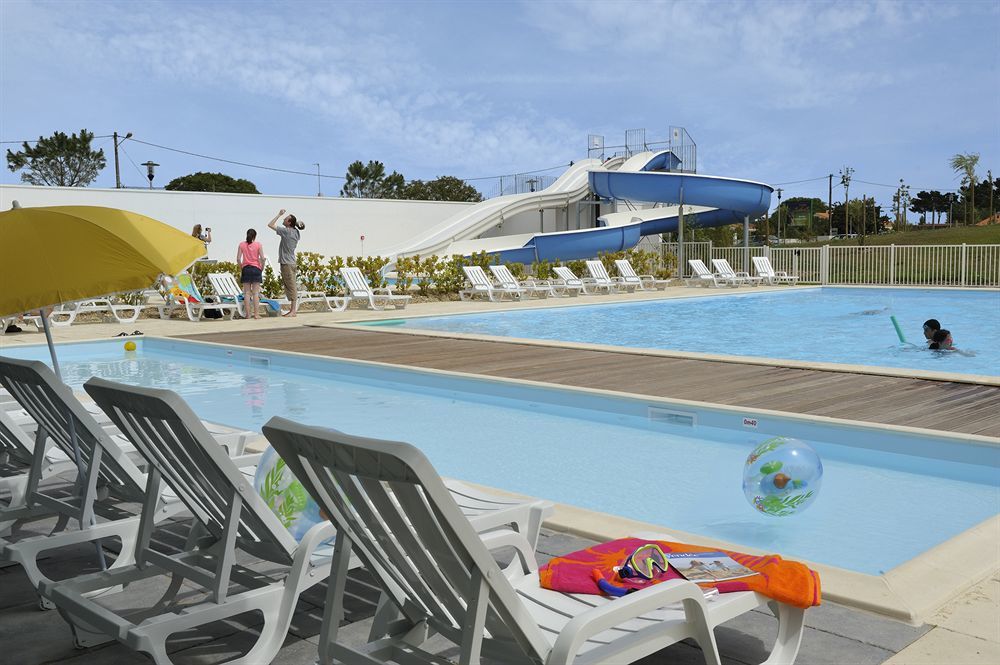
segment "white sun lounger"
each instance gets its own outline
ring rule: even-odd
[[[778,641],[767,663],[793,663],[800,641],[804,611],[774,602],[753,592],[726,593],[708,602],[702,589],[689,580],[671,580],[620,598],[561,593],[541,588],[533,551],[516,533],[504,530],[478,537],[453,500],[431,464],[418,449],[408,444],[362,438],[298,424],[275,416],[263,428],[264,434],[336,525],[338,532],[319,645],[320,663],[445,663],[429,649],[428,637],[435,637],[436,648],[457,651],[459,664],[479,663],[481,657],[499,663],[587,664],[634,662],[686,638],[700,645],[707,663],[721,663],[713,631],[720,623],[770,604],[779,618]],[[345,596],[342,575],[355,555],[373,575],[383,595],[366,645],[339,635]],[[490,552],[507,547],[516,548],[515,562],[502,571]]]
[[[567,266],[558,266],[553,269],[562,284],[569,288],[576,290],[589,295],[596,293],[602,290],[608,294],[615,292],[616,288],[614,284],[598,283],[578,278]]]
[[[512,286],[494,285],[481,266],[463,266],[462,269],[472,287],[461,290],[459,294],[461,300],[472,300],[477,295],[484,296],[494,302],[502,300],[506,295],[513,299],[520,299],[525,291],[519,286]]]
[[[557,266],[552,269],[558,278],[549,281],[549,283],[558,295],[578,296],[581,293],[587,293],[586,286],[583,281],[579,278],[567,266]]]
[[[144,506],[134,565],[111,572],[82,576],[64,581],[43,583],[39,589],[71,624],[78,643],[91,645],[114,639],[135,650],[149,654],[158,665],[169,663],[165,642],[170,635],[250,611],[260,612],[265,622],[251,651],[228,664],[270,663],[284,641],[299,594],[330,576],[330,552],[325,543],[335,533],[329,521],[314,525],[297,544],[253,487],[249,472],[237,468],[201,427],[195,415],[180,397],[170,391],[129,387],[94,377],[84,388],[128,435],[150,466],[148,497],[162,481],[194,515],[196,524],[182,552],[169,555],[150,549],[152,507],[149,501]],[[160,612],[136,623],[102,605],[103,600],[86,597],[95,589],[157,577],[171,576],[171,585],[158,604]],[[515,513],[539,520],[552,509],[550,504],[526,504],[503,500],[493,505],[461,495],[477,515],[477,527],[485,531],[506,526]],[[274,563],[288,570],[276,580],[250,573],[236,563],[237,551]],[[209,593],[202,601],[175,609],[169,606],[184,579]],[[347,571],[356,564],[347,556],[329,583],[343,587]],[[482,494],[465,486],[457,486],[475,496]],[[522,528],[538,528],[533,522],[524,522]]]
[[[50,324],[58,327],[69,326],[74,322],[78,315],[86,313],[98,313],[104,316],[111,315],[118,323],[131,323],[137,320],[143,307],[138,305],[133,305],[113,303],[110,298],[98,298],[63,304],[56,307],[49,315]]]
[[[506,265],[490,265],[490,269],[500,286],[509,289],[521,289],[524,294],[538,296],[544,298],[556,295],[551,285],[538,283],[532,280],[522,283],[517,280]]]
[[[104,538],[120,538],[122,550],[111,568],[130,564],[131,546],[138,533],[139,518],[131,516],[106,519],[105,514],[128,515],[128,505],[146,501],[155,507],[155,518],[161,520],[174,516],[182,506],[156,495],[148,499],[145,490],[145,478],[120,444],[110,436],[45,364],[40,362],[0,358],[0,382],[32,416],[39,425],[35,440],[22,505],[0,510],[0,533],[10,534],[0,539],[0,560],[21,564],[31,583],[36,587],[48,578],[39,569],[38,561],[45,551],[85,543],[95,543]],[[49,439],[80,470],[67,479],[74,482],[69,492],[52,491],[40,486],[48,464],[45,445]],[[31,532],[13,528],[51,517],[59,518],[50,535],[20,537]],[[71,519],[79,526],[77,530],[65,530]]]
[[[363,302],[367,302],[369,307],[374,310],[383,310],[386,306],[391,305],[397,309],[404,309],[412,298],[408,295],[393,294],[391,287],[372,288],[360,269],[356,267],[341,267],[340,272],[345,282],[348,297]]]
[[[760,285],[764,279],[758,276],[753,276],[746,272],[742,271],[736,272],[729,263],[727,259],[712,259],[712,266],[717,274],[733,282],[740,284],[747,284],[753,286]]]
[[[591,277],[583,279],[588,286],[596,285],[603,288],[610,284],[614,286],[616,292],[620,290],[624,290],[630,293],[634,292],[641,284],[625,282],[622,278],[612,279],[602,261],[598,260],[588,260],[585,265]]]
[[[768,284],[784,283],[795,284],[800,280],[799,276],[790,275],[784,271],[775,271],[768,257],[764,256],[757,256],[752,258],[755,269],[759,277],[763,278]]]
[[[226,303],[233,303],[237,305],[239,316],[247,317],[243,291],[240,285],[231,273],[212,273],[208,274],[209,281],[216,296]],[[322,305],[321,309],[328,311],[344,311],[351,300],[347,297],[328,296],[324,293],[316,291],[297,290],[297,304],[318,303]],[[276,300],[280,307],[290,307],[290,302],[285,298],[267,300]],[[262,300],[261,305],[266,305]]]
[[[723,285],[738,286],[740,282],[731,280],[721,275],[716,274],[709,270],[702,260],[698,259],[692,259],[687,261],[695,275],[684,280],[687,286],[704,285],[711,284],[712,286],[719,287]]]
[[[642,290],[655,289],[660,290],[664,290],[671,280],[667,279],[658,279],[651,275],[638,275],[628,259],[617,259],[614,264],[619,273],[621,280],[629,284],[638,284],[638,288]]]

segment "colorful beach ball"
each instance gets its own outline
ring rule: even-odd
[[[815,501],[821,486],[823,467],[819,456],[809,445],[797,439],[779,436],[768,439],[757,446],[747,458],[743,472],[743,491],[749,503],[759,512],[772,516],[783,517],[800,513]]]
[[[312,526],[323,520],[318,506],[302,485],[287,467],[285,461],[269,446],[262,456],[254,477],[254,488],[296,540],[300,540]]]

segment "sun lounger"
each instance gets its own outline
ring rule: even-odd
[[[145,500],[155,506],[157,520],[175,516],[181,506],[157,496],[148,499],[145,489],[145,477],[119,443],[102,427],[46,365],[40,362],[0,358],[0,384],[17,399],[40,425],[34,441],[23,505],[0,509],[0,533],[9,534],[0,539],[0,560],[20,563],[34,587],[48,578],[39,570],[38,559],[49,550],[86,543],[99,543],[100,539],[117,537],[121,540],[122,552],[111,567],[130,564],[131,545],[138,533],[139,520],[128,511],[130,507]],[[68,491],[51,491],[42,484],[48,463],[46,441],[51,441],[76,468],[66,480],[72,484]],[[44,535],[33,535],[30,525],[53,517],[58,518],[55,527]],[[77,530],[66,530],[71,520],[79,526]]]
[[[746,272],[742,271],[738,272],[734,270],[726,259],[712,259],[712,264],[716,274],[721,276],[732,282],[754,286],[760,285],[764,279],[758,276],[753,276]]]
[[[520,299],[525,291],[519,286],[494,285],[481,266],[463,266],[463,271],[472,287],[459,291],[460,300],[472,300],[477,295],[484,296],[493,302],[500,301],[507,295],[512,299]]]
[[[581,293],[587,293],[585,283],[579,278],[566,266],[557,266],[553,268],[556,278],[547,282],[553,289],[557,295],[577,296]]]
[[[217,311],[221,314],[228,313],[230,319],[235,318],[239,307],[234,303],[212,302],[203,297],[194,281],[188,273],[182,273],[173,277],[176,283],[164,294],[164,298],[168,301],[168,305],[161,312],[161,318],[168,318],[174,309],[183,307],[189,320],[196,322],[202,319],[205,311]]]
[[[588,286],[597,285],[603,288],[610,284],[614,286],[615,292],[622,290],[633,293],[641,284],[626,282],[620,278],[614,279],[610,277],[602,261],[598,260],[589,260],[585,263],[591,277],[583,279]]]
[[[615,260],[615,265],[622,281],[628,284],[638,284],[638,288],[642,290],[655,289],[660,290],[664,290],[671,280],[667,279],[658,279],[651,275],[638,275],[629,260],[624,259]]]
[[[63,304],[53,309],[49,316],[50,325],[60,327],[72,325],[80,314],[91,313],[98,313],[104,316],[111,315],[118,323],[131,323],[136,321],[142,309],[142,306],[115,303],[109,298],[99,298]]]
[[[243,291],[240,285],[232,274],[228,273],[209,273],[208,279],[216,296],[220,298],[222,302],[237,304],[239,316],[247,317]],[[328,296],[323,292],[303,290],[297,290],[297,302],[299,306],[310,303],[320,303],[321,310],[332,311],[344,311],[351,298]],[[261,297],[261,304],[270,308],[280,314],[282,307],[290,307],[290,303],[287,298],[275,299]]]
[[[517,534],[504,530],[479,538],[459,510],[431,464],[419,450],[407,444],[358,437],[307,426],[275,416],[263,428],[264,434],[338,528],[334,558],[319,646],[319,662],[372,663],[395,662],[443,663],[426,640],[433,635],[437,649],[456,651],[460,664],[481,662],[567,664],[577,660],[591,664],[634,662],[681,640],[692,639],[702,648],[707,663],[721,662],[713,633],[718,624],[768,604],[768,599],[753,592],[723,594],[708,603],[701,588],[686,580],[671,580],[620,598],[570,594],[540,588],[534,552]],[[352,556],[358,556],[384,594],[365,645],[339,634],[346,592],[338,574],[348,568]],[[778,644],[769,662],[792,663],[799,642],[788,635],[800,635],[802,614],[781,609]],[[516,551],[514,562],[501,571],[491,552],[512,546]]]
[[[143,508],[134,564],[117,570],[40,584],[40,592],[53,602],[71,625],[78,645],[94,645],[115,638],[132,649],[149,654],[157,664],[170,663],[165,644],[170,635],[248,612],[259,612],[265,621],[250,652],[228,663],[268,663],[273,659],[286,636],[299,594],[331,576],[330,549],[326,544],[335,531],[329,521],[314,525],[298,544],[255,490],[247,471],[239,469],[214,442],[182,399],[170,391],[132,387],[92,378],[84,388],[129,436],[150,466],[148,498],[162,481],[194,515],[196,524],[181,553],[165,554],[150,547],[154,507],[148,499]],[[98,599],[87,597],[94,589],[127,584],[156,577],[170,578],[170,586],[157,604],[157,612],[135,621],[108,608],[104,603],[107,596]],[[479,526],[484,531],[503,527],[512,513],[508,505],[500,510],[468,496],[483,516]],[[275,563],[283,572],[266,576],[252,572],[238,564],[237,553]],[[208,594],[198,602],[171,607],[183,579]],[[357,563],[349,556],[337,558],[338,566],[330,580],[331,586],[343,588],[347,571]],[[482,494],[465,487],[474,497]]]
[[[685,279],[685,283],[689,286],[710,284],[715,287],[719,287],[723,285],[738,286],[740,282],[731,280],[721,275],[716,274],[709,270],[702,260],[697,259],[693,259],[687,261],[694,273],[693,277]]]
[[[372,288],[360,269],[356,267],[342,267],[340,271],[345,283],[349,299],[367,302],[369,307],[374,310],[383,310],[386,306],[391,305],[397,309],[404,309],[411,299],[410,295],[393,294],[391,287]]]
[[[509,289],[520,289],[524,294],[531,295],[535,295],[544,298],[556,295],[553,289],[550,285],[540,283],[530,280],[523,283],[518,281],[507,266],[503,265],[491,265],[489,267],[495,278],[501,287]]]
[[[590,295],[598,292],[602,290],[606,293],[610,294],[616,291],[614,284],[599,284],[578,278],[568,267],[562,266],[558,266],[553,269],[559,279],[555,284],[558,289],[559,282],[567,288]]]
[[[764,256],[752,257],[755,270],[760,277],[769,284],[784,283],[795,284],[800,280],[799,276],[790,275],[784,271],[775,271],[768,257]]]

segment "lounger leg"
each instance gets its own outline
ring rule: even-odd
[[[721,665],[721,659],[712,626],[708,622],[705,612],[695,599],[686,598],[682,601],[684,606],[687,623],[694,629],[692,637],[698,644],[702,651],[706,665]]]
[[[800,647],[804,626],[804,610],[782,603],[771,601],[768,606],[779,622],[776,640],[769,657],[762,665],[791,665],[795,660]]]

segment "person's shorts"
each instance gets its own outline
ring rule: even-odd
[[[247,265],[242,268],[241,275],[241,283],[245,284],[250,283],[262,283],[262,272],[259,267],[251,265]]]
[[[290,300],[295,299],[297,291],[297,273],[295,264],[280,264],[281,277],[284,288],[286,298]]]

